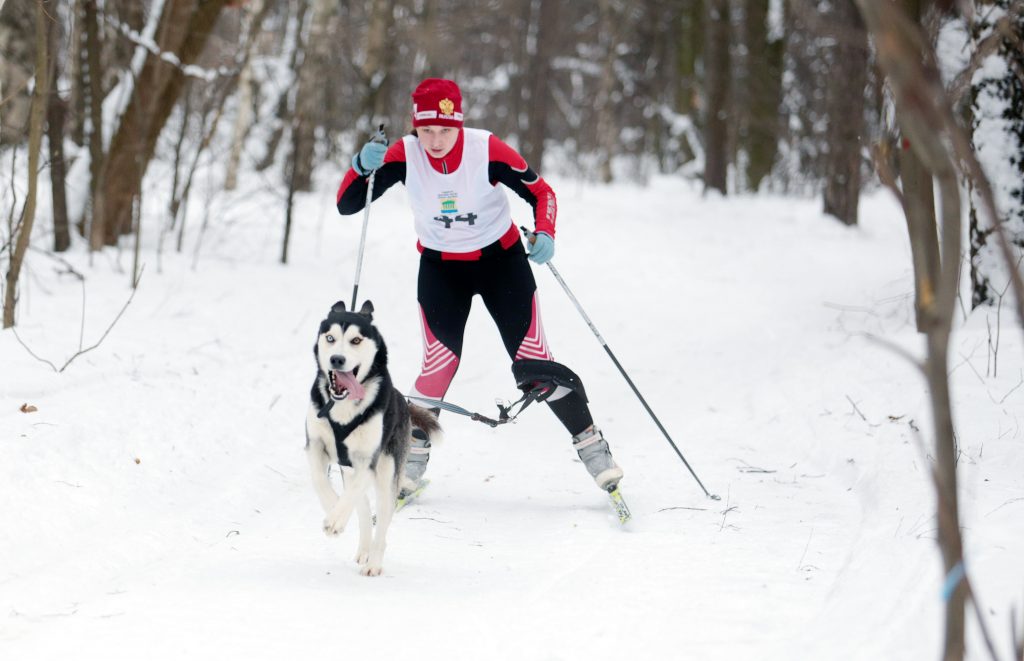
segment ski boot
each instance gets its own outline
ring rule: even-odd
[[[590,474],[594,479],[598,487],[609,493],[614,492],[623,475],[623,471],[614,460],[607,444],[600,429],[594,425],[573,437],[573,446]]]
[[[427,467],[431,446],[427,433],[423,430],[414,426],[411,432],[412,438],[405,466],[399,498],[404,499],[424,485],[425,481],[423,477]]]

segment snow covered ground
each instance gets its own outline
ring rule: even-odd
[[[536,269],[548,336],[556,357],[582,374],[596,416],[627,475],[621,486],[635,517],[630,529],[620,529],[553,416],[542,408],[528,410],[518,424],[495,430],[457,416],[444,415],[447,439],[431,456],[431,489],[396,518],[381,579],[363,578],[354,563],[355,530],[328,540],[303,456],[303,424],[317,323],[333,301],[350,298],[361,217],[339,218],[333,210],[333,177],[300,202],[288,267],[277,264],[284,215],[272,188],[193,203],[186,254],[156,254],[156,228],[166,198],[149,196],[139,292],[103,343],[58,374],[29,354],[8,330],[0,338],[0,659],[278,659],[348,655],[448,659],[935,659],[942,645],[942,580],[929,475],[931,437],[925,382],[910,363],[875,337],[921,357],[924,343],[914,330],[909,247],[898,208],[883,192],[863,199],[860,227],[850,229],[822,216],[817,201],[773,197],[705,198],[683,180],[659,177],[646,187],[553,180],[561,204],[556,265],[717,502],[704,497],[546,269]],[[1024,403],[1022,333],[1004,309],[994,377],[988,327],[997,328],[995,312],[961,316],[950,354],[961,456],[961,509],[969,571],[1000,652],[1009,659],[1011,614],[1024,611]],[[374,206],[360,295],[374,302],[399,387],[410,387],[419,367],[420,337],[415,299],[416,255],[404,190],[399,186]],[[17,333],[36,354],[60,365],[79,347],[83,288],[57,260],[31,253]],[[475,307],[451,401],[488,414],[494,398],[516,396],[501,343],[481,305]],[[84,344],[95,343],[129,297],[130,248],[89,257],[80,245],[65,259],[86,277]],[[972,616],[969,656],[987,659]],[[211,222],[196,258],[195,239],[204,212]],[[526,220],[526,206],[515,202],[516,220]],[[48,244],[44,222],[35,243]]]

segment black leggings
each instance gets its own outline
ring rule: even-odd
[[[472,261],[444,261],[428,255],[421,255],[418,282],[418,296],[423,327],[424,349],[423,367],[414,387],[413,394],[436,399],[443,398],[457,370],[463,346],[464,333],[474,295],[479,295],[497,326],[508,355],[514,360],[526,358],[553,360],[544,335],[536,293],[536,284],[523,247],[517,242],[507,250]],[[576,435],[594,423],[586,403],[575,391],[566,395],[549,403],[552,410],[571,434]]]

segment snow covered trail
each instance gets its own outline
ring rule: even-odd
[[[317,322],[333,301],[349,297],[361,218],[337,219],[326,195],[305,198],[288,268],[276,264],[280,220],[268,198],[253,197],[243,208],[217,208],[195,272],[190,257],[166,256],[161,274],[149,265],[137,297],[105,343],[57,376],[27,355],[10,333],[0,333],[0,503],[0,657],[13,659],[100,658],[295,658],[355,652],[429,659],[798,658],[861,659],[935,658],[941,639],[940,571],[923,439],[930,439],[925,387],[909,363],[862,334],[871,333],[919,354],[912,318],[910,259],[898,210],[883,195],[865,199],[862,227],[850,230],[822,217],[815,202],[776,198],[704,199],[677,180],[665,178],[646,188],[556,182],[561,215],[556,265],[708,489],[723,500],[705,499],[546,269],[537,269],[546,329],[556,358],[582,375],[597,419],[626,473],[622,487],[635,519],[621,530],[551,414],[531,407],[516,425],[497,429],[445,414],[446,442],[432,453],[429,490],[392,525],[382,579],[364,579],[353,562],[357,532],[326,539],[303,455],[302,426]],[[1003,334],[1002,377],[984,379],[984,350],[976,347],[984,322],[971,319],[955,346],[964,457],[965,527],[977,585],[1001,625],[1022,584],[1024,463],[1020,451],[1019,334]],[[419,369],[414,240],[400,188],[374,205],[360,293],[374,301],[397,385],[407,388]],[[39,354],[67,356],[77,343],[81,291],[37,257],[18,334]],[[506,356],[482,306],[475,306],[451,401],[488,414],[494,398],[515,395]],[[88,277],[88,336],[100,333],[128,296],[111,254],[91,268],[80,251],[69,258]]]

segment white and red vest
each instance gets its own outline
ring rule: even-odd
[[[439,172],[432,166],[426,153],[415,136],[410,135],[403,137],[406,163],[405,183],[413,213],[415,229],[422,246],[433,250],[452,253],[466,253],[480,249],[497,241],[509,232],[511,221],[510,207],[504,190],[490,183],[488,170],[490,132],[480,129],[464,128],[464,144],[461,162],[454,172],[446,174]]]

